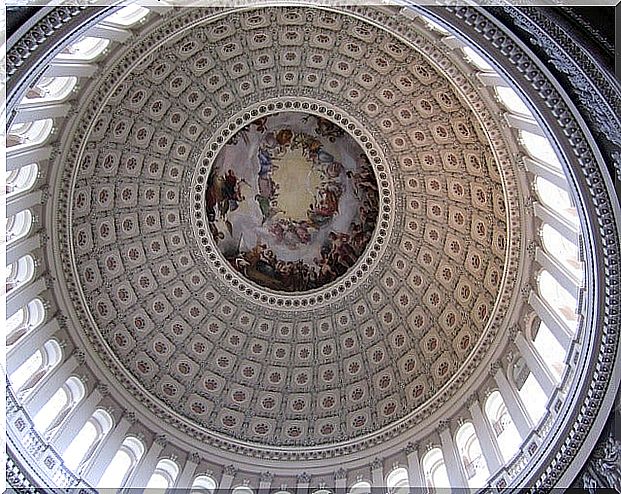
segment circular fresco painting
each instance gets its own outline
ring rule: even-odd
[[[234,269],[256,284],[275,291],[296,292],[312,290],[336,280],[351,268],[364,251],[373,234],[377,219],[379,195],[374,173],[366,155],[356,141],[339,126],[319,116],[296,112],[282,112],[260,118],[236,132],[219,153],[214,162],[208,179],[205,202],[211,234],[220,251]]]

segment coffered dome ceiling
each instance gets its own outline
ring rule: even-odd
[[[506,319],[518,267],[520,236],[517,185],[508,151],[494,119],[463,72],[412,26],[396,25],[378,9],[261,8],[250,10],[183,9],[155,31],[143,33],[107,67],[83,101],[63,155],[58,232],[71,307],[97,356],[113,372],[119,383],[152,411],[207,443],[227,439],[257,445],[314,446],[368,437],[390,437],[430,416],[453,396],[481,364]]]

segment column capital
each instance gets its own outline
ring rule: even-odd
[[[408,456],[416,452],[417,452],[417,446],[411,442],[409,442],[405,445],[407,446],[403,449],[407,457]]]
[[[370,466],[371,470],[375,470],[379,469],[383,467],[383,462],[379,458],[375,458],[371,463]]]
[[[305,472],[303,472],[297,475],[297,479],[298,483],[306,484],[310,483],[311,478],[309,474]]]
[[[230,465],[225,466],[223,470],[224,475],[228,475],[232,477],[236,474],[237,470],[237,469],[234,465],[230,464]]]
[[[99,384],[98,382],[95,388],[102,396],[107,396],[109,393],[109,389],[108,385],[100,382]]]
[[[501,369],[502,369],[502,363],[500,360],[496,360],[490,364],[489,371],[490,376],[495,376],[497,372]]]
[[[260,474],[260,481],[263,482],[269,482],[271,483],[274,477],[273,473],[272,473],[268,471],[265,471]]]
[[[448,420],[439,420],[436,429],[439,433],[441,433],[447,430],[451,431],[450,430],[450,421]]]
[[[466,408],[471,408],[474,404],[479,402],[479,398],[477,393],[471,393],[473,394],[469,395],[465,401]]]
[[[167,436],[163,434],[157,434],[154,439],[154,443],[157,444],[163,448],[168,444]]]
[[[339,468],[335,473],[335,480],[341,480],[346,479],[347,473],[343,468]]]
[[[514,342],[517,336],[520,332],[520,328],[516,323],[508,328],[509,340],[512,342]],[[530,287],[528,287],[528,294],[530,294]]]
[[[84,351],[80,349],[76,349],[73,353],[77,361],[80,365],[84,365],[86,358],[86,356]]]
[[[45,284],[46,289],[53,289],[56,283],[56,278],[48,274],[47,274],[43,276]],[[34,218],[33,216],[33,223],[35,223]]]
[[[137,418],[135,412],[126,410],[123,415],[131,425],[133,425],[137,422]]]
[[[189,454],[187,460],[198,465],[201,461],[201,459],[200,454],[196,452],[193,452]]]
[[[530,283],[525,283],[520,289],[520,291],[521,297],[524,302],[528,302],[528,300],[533,289]]]
[[[535,260],[536,254],[537,245],[535,241],[530,241],[527,246],[526,249],[528,256],[528,257],[531,261]]]

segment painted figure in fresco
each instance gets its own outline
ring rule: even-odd
[[[247,182],[243,179],[239,180],[233,170],[229,169],[225,175],[219,175],[217,168],[210,175],[207,182],[206,201],[206,209],[208,220],[211,224],[216,221],[216,210],[219,212],[220,219],[224,220],[230,235],[232,235],[232,225],[227,218],[228,213],[237,209],[241,201],[246,200],[241,191],[241,185]]]
[[[345,134],[344,130],[335,124],[331,121],[319,116],[313,116],[316,122],[315,133],[323,137],[327,137],[331,142],[335,142],[337,138],[342,138]],[[301,119],[303,122],[307,122],[311,115],[307,115]]]
[[[263,144],[266,149],[273,151],[273,156],[281,156],[291,144],[293,137],[293,130],[286,128],[285,129],[281,129],[275,132],[267,132],[263,138]]]
[[[255,174],[252,197],[257,205],[243,211],[243,215],[253,215],[257,238],[255,247],[243,245],[243,235],[236,247],[221,241],[229,251],[227,258],[233,267],[249,279],[265,287],[286,292],[311,290],[332,282],[351,268],[363,253],[375,230],[379,198],[378,188],[372,166],[364,153],[349,156],[347,161],[341,162],[340,147],[328,144],[346,135],[342,129],[328,120],[310,114],[301,120],[310,120],[310,132],[299,132],[292,126],[285,124],[279,127],[270,124],[271,115],[254,121],[245,127],[242,139],[256,143],[256,159],[252,165]],[[280,190],[275,173],[285,154],[292,150],[300,150],[318,179],[304,218],[288,218],[279,207],[279,194],[292,194],[291,190]],[[238,176],[243,168],[222,166],[223,170],[214,169],[208,180],[206,198],[210,231],[216,243],[225,239],[226,230],[219,231],[217,219],[224,221],[229,234],[234,236],[229,218],[244,199],[241,188],[245,181]],[[348,223],[331,221],[339,215],[349,215],[352,220]],[[284,251],[291,251],[283,260],[278,258]],[[262,234],[266,235],[266,240],[259,238]],[[343,227],[335,228],[336,223]]]
[[[262,214],[262,218],[261,226],[263,226],[266,222],[277,214],[284,211],[276,207],[276,203],[272,200],[271,196],[266,196],[259,194],[255,195],[255,200],[258,204]]]

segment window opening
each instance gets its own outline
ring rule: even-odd
[[[577,305],[577,301],[574,295],[569,293],[548,271],[542,270],[539,276],[538,283],[538,287],[541,298],[547,302],[554,312],[556,312],[572,332],[575,332],[578,320],[576,312]]]
[[[442,451],[438,448],[433,448],[423,457],[422,466],[425,478],[425,481],[430,493],[437,492],[441,492],[441,490],[450,488],[450,485]]]
[[[472,487],[482,487],[489,476],[489,471],[481,450],[480,444],[473,425],[468,422],[459,428],[456,434],[456,443],[460,458],[464,467],[469,486]]]
[[[540,323],[533,343],[536,350],[552,373],[559,381],[565,369],[565,361],[566,351],[543,321]]]
[[[121,446],[104,472],[98,483],[98,488],[118,488],[123,487],[128,477],[131,470],[136,467],[140,459],[144,453],[144,446],[142,442],[135,437],[129,436],[124,439]]]
[[[521,439],[513,421],[509,414],[501,394],[497,391],[493,391],[487,399],[485,405],[485,412],[495,434],[502,455],[505,461],[510,460],[513,455],[518,451],[521,444]]]

